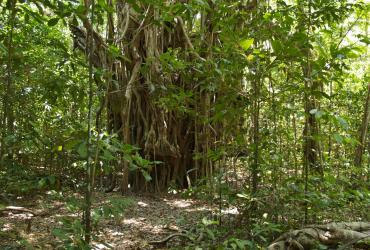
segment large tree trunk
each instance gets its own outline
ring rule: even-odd
[[[212,174],[212,166],[207,158],[211,142],[209,121],[211,106],[217,96],[211,97],[210,93],[205,89],[200,90],[198,82],[193,81],[189,82],[193,69],[167,71],[161,61],[161,55],[177,50],[179,59],[194,62],[198,60],[205,61],[195,50],[185,28],[186,23],[179,16],[170,21],[158,23],[160,19],[160,9],[152,5],[140,5],[142,12],[138,13],[131,5],[121,0],[116,2],[116,27],[113,27],[113,18],[108,18],[109,30],[109,39],[121,54],[112,59],[109,50],[109,43],[95,31],[95,43],[94,66],[104,69],[111,73],[112,80],[106,85],[100,84],[100,88],[107,88],[107,114],[108,130],[119,135],[124,143],[134,145],[140,148],[142,157],[149,159],[164,162],[152,169],[151,174],[154,181],[148,184],[140,171],[129,172],[128,163],[123,161],[121,165],[123,176],[121,186],[122,192],[126,192],[129,184],[135,191],[158,190],[164,190],[171,182],[183,188],[190,182],[186,178],[189,172],[195,173],[188,176],[192,179]],[[177,92],[195,92],[193,102],[179,103],[189,110],[197,110],[202,112],[200,118],[192,112],[183,112],[176,107],[171,107],[161,104],[161,98]],[[88,22],[84,20],[84,29],[71,25],[71,29],[74,36],[75,45],[83,51],[85,47],[85,30],[93,29]],[[205,39],[209,48],[213,42],[212,28],[206,19],[207,28],[205,32],[210,37]],[[202,155],[202,159],[195,164],[193,159],[194,153]],[[209,57],[208,53],[202,56]]]

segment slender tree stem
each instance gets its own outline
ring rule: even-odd
[[[88,128],[87,153],[86,184],[86,191],[85,200],[86,204],[85,213],[85,240],[86,244],[90,244],[91,240],[91,210],[93,187],[93,181],[94,165],[91,160],[91,154],[92,134],[91,129],[92,125],[92,115],[93,93],[93,65],[94,43],[93,31],[94,23],[94,12],[95,4],[94,0],[91,0],[91,3],[85,0],[85,7],[88,9],[91,5],[91,12],[90,16],[91,30],[88,30],[87,36],[88,44],[87,49],[89,64],[89,83],[88,106]]]
[[[4,153],[5,145],[5,137],[13,132],[14,124],[13,126],[14,121],[14,117],[12,104],[13,94],[12,72],[13,50],[13,41],[14,25],[16,13],[16,8],[15,8],[17,0],[10,0],[10,9],[9,24],[10,28],[9,32],[7,48],[8,52],[7,61],[7,68],[6,87],[3,98],[3,115],[1,123],[2,132],[1,135],[0,161],[2,161]],[[12,158],[11,146],[8,152],[9,158]]]

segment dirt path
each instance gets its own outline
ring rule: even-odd
[[[190,228],[200,222],[203,217],[210,214],[211,209],[209,205],[199,201],[188,199],[184,199],[175,195],[168,195],[155,197],[146,195],[123,197],[116,193],[107,194],[101,193],[97,193],[95,197],[94,207],[98,208],[109,204],[111,199],[126,201],[130,201],[130,204],[125,211],[124,216],[118,219],[112,218],[99,220],[97,237],[94,241],[94,249],[154,249],[156,248],[148,243],[150,241],[157,241],[171,234]],[[3,214],[0,218],[0,249],[21,249],[20,244],[28,244],[34,249],[56,249],[59,244],[56,238],[51,234],[52,230],[60,225],[60,221],[62,217],[75,218],[81,218],[81,214],[74,213],[67,209],[67,203],[70,207],[72,202],[64,203],[57,199],[50,199],[47,197],[43,196],[33,199],[20,199],[17,205],[28,208],[37,213],[49,210],[50,214],[33,217],[31,223],[27,222],[31,214],[23,213],[14,214],[10,212]],[[168,245],[161,248],[166,249],[170,247],[180,247],[181,243],[178,239],[173,239],[166,244]]]

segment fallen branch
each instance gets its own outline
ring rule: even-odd
[[[55,211],[60,209],[61,208],[65,206],[64,202],[63,204],[60,204],[56,206],[41,212],[36,214],[36,216],[40,217],[44,217],[48,216]]]
[[[8,207],[0,208],[0,213],[9,212],[28,213],[33,215],[31,216],[36,216],[36,213],[29,209],[23,207],[13,206],[6,206]]]
[[[29,209],[24,207],[14,206],[9,206],[2,208],[0,208],[0,214],[2,214],[6,212],[21,213],[27,213],[32,215],[32,217],[36,217],[36,216],[40,217],[44,217],[49,215],[54,211],[64,206],[64,204],[59,204],[59,205],[52,208],[38,213],[33,211]]]
[[[181,237],[189,239],[191,241],[193,241],[189,235],[182,233],[175,233],[173,234],[172,234],[161,240],[157,241],[152,241],[148,242],[149,244],[154,245],[159,245],[163,244],[167,242],[171,239],[175,237]]]
[[[35,217],[45,217],[49,215],[56,210],[57,210],[64,206],[64,204],[60,204],[50,209],[37,213],[27,208],[23,207],[13,206],[9,206],[2,208],[0,208],[0,215],[4,214],[5,212],[20,213],[27,213],[27,215],[25,219],[26,225],[26,230],[25,228],[26,233],[31,233],[32,219]]]

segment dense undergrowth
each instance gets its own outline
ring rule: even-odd
[[[120,233],[146,228],[145,234],[160,233],[164,240],[145,241],[139,248],[168,247],[213,249],[262,249],[284,232],[312,225],[344,221],[369,222],[370,186],[370,144],[369,1],[277,0],[262,1],[198,0],[165,1],[161,0],[8,0],[0,2],[0,190],[1,240],[9,236],[18,247],[32,248],[32,242],[26,242],[28,227],[20,233],[6,221],[30,221],[30,209],[42,210],[33,214],[36,224],[44,227],[42,214],[50,214],[50,230],[38,231],[53,237],[51,248],[89,249],[104,243],[102,232],[114,232],[117,237],[126,240]],[[153,213],[163,219],[170,207],[165,198],[173,194],[187,205],[177,207],[187,216],[176,212],[176,234],[155,230],[160,223],[150,217],[155,226],[150,227],[143,222]],[[137,199],[143,193],[152,195],[151,206]],[[192,207],[197,202],[206,205],[201,212]],[[62,205],[61,214],[51,212],[54,206]],[[143,220],[137,220],[136,210],[143,214]],[[129,220],[125,225],[125,212],[131,212]]]
[[[311,190],[318,186],[317,190],[305,193],[303,184],[296,183],[294,178],[287,179],[284,186],[275,189],[270,185],[262,186],[253,201],[247,188],[242,186],[235,188],[235,182],[227,178],[216,176],[211,184],[201,181],[190,188],[185,190],[170,189],[168,193],[176,193],[185,199],[198,199],[208,204],[210,208],[208,212],[194,224],[181,229],[184,236],[180,237],[182,243],[176,243],[187,249],[201,248],[206,249],[263,249],[279,235],[284,232],[301,227],[306,224],[320,224],[329,222],[350,221],[369,221],[368,205],[370,204],[370,196],[369,187],[346,178],[338,178],[326,174],[323,179],[310,179]],[[55,177],[38,175],[34,172],[30,173],[18,166],[14,166],[1,175],[0,182],[4,189],[1,195],[1,209],[9,205],[22,204],[22,198],[29,201],[36,197],[44,197],[46,203],[53,201],[63,202],[70,214],[82,214],[84,209],[84,198],[77,194],[75,186],[65,186],[59,192],[55,191]],[[93,234],[98,235],[101,228],[100,224],[102,220],[111,220],[119,224],[121,220],[125,218],[125,212],[134,206],[131,198],[118,198],[114,195],[107,194],[107,202],[101,204],[93,210]],[[78,217],[66,215],[59,220],[59,225],[52,226],[52,232],[59,240],[59,246],[71,247],[75,249],[87,248],[83,240],[83,221]],[[309,204],[307,214],[308,220],[305,224],[305,202]],[[16,241],[21,245],[27,246],[27,242],[20,238]],[[168,241],[162,245],[171,248],[172,242]],[[8,237],[7,233],[3,230],[2,237]],[[179,226],[188,224],[184,220]]]

